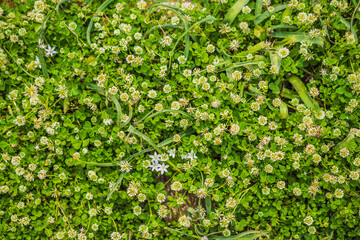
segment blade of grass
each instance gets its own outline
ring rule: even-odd
[[[280,106],[280,118],[282,119],[286,119],[288,115],[288,108],[285,102],[282,102]]]
[[[190,47],[190,41],[188,27],[188,23],[184,17],[183,15],[189,15],[185,13],[185,12],[178,8],[170,5],[159,3],[161,4],[155,4],[151,6],[148,12],[148,16],[152,11],[152,9],[159,6],[162,7],[170,9],[180,18],[184,25],[184,28],[186,33],[185,48],[184,53],[185,51],[185,57],[188,58]]]
[[[66,2],[71,1],[69,0],[63,0],[61,1],[57,4],[55,10],[56,8],[57,13],[59,10],[60,5],[61,5]]]
[[[131,120],[133,116],[133,109],[129,103],[129,116],[127,120],[128,121],[126,121],[122,124],[121,124],[119,128],[121,129],[127,125]]]
[[[256,65],[263,61],[266,62],[267,62],[267,60],[264,56],[260,55],[256,55],[253,61],[248,61],[233,63],[228,66],[225,68],[219,71],[229,70],[231,69],[245,66]]]
[[[138,131],[131,125],[130,125],[127,131],[136,135],[140,137],[149,143],[155,150],[161,154],[163,153],[160,149],[149,137],[142,133]],[[170,160],[168,158],[167,162],[175,169],[180,172],[181,172],[179,168],[176,167],[174,163]]]
[[[167,109],[163,109],[165,110],[162,110],[153,114],[152,113],[149,117],[148,115],[144,120],[143,118],[144,123],[151,118],[152,118],[163,113],[169,112],[174,113],[179,113],[187,117],[192,118],[192,116],[180,110]]]
[[[251,85],[248,85],[248,87],[249,91],[250,91],[255,94],[258,95],[259,95],[265,98],[266,100],[266,96],[264,95],[257,89]],[[266,102],[266,103],[271,110],[273,111],[275,110],[275,106],[274,108],[269,102]]]
[[[298,29],[297,27],[289,25],[283,24],[278,24],[280,25],[276,25],[271,28],[275,30],[278,29]]]
[[[272,65],[277,67],[279,70],[281,67],[281,60],[280,56],[276,53],[274,53],[270,52],[270,60]]]
[[[267,233],[266,232],[258,231],[247,231],[242,233],[241,233],[237,235],[225,237],[223,236],[209,236],[208,239],[225,240],[246,240],[255,239],[259,237],[263,236]]]
[[[324,39],[319,37],[312,38],[307,34],[303,32],[274,32],[273,37],[274,38],[286,38],[282,41],[277,43],[279,44],[276,45],[285,45],[293,43],[301,42],[303,41],[308,42],[322,46],[324,45]]]
[[[228,11],[225,16],[223,20],[224,25],[225,24],[228,24],[230,26],[236,18],[237,16],[245,5],[250,1],[248,0],[238,0]]]
[[[181,234],[187,236],[198,239],[201,239],[201,237],[193,235],[188,234],[184,232],[174,229],[167,227],[165,227],[163,228],[169,231],[173,231]]]
[[[290,76],[289,81],[293,86],[306,106],[312,111],[317,110],[319,109],[319,105],[315,103],[314,102],[311,97],[305,85],[304,84],[298,77],[294,76]]]
[[[118,166],[120,162],[104,163],[90,162],[86,162],[79,160],[77,161],[79,161],[86,164],[91,165],[106,167],[111,167]],[[147,148],[130,156],[123,160],[125,161],[129,161],[134,158],[134,157],[139,156],[145,153],[150,152],[155,150],[155,148],[151,147],[152,148]],[[165,146],[174,142],[174,141],[173,137],[169,137],[171,138],[166,139],[157,145],[158,148],[164,147]],[[185,131],[181,132],[179,135],[182,137],[190,135],[194,132],[195,132],[195,130],[191,128],[190,128]]]
[[[206,196],[205,199],[205,205],[207,214],[208,216],[211,212],[211,200],[210,196]]]
[[[358,9],[360,5],[360,1],[359,0],[353,12],[351,19],[350,25],[350,29],[352,33],[353,34],[356,41],[357,42],[358,40],[356,32],[354,28],[353,27],[353,22],[355,15],[355,14]]]
[[[6,46],[0,45],[1,48],[5,50],[5,51],[10,57],[18,66],[19,67],[21,68],[23,72],[24,72],[29,76],[33,78],[37,78],[36,77],[32,75],[23,68],[13,57],[10,53],[5,47]]]
[[[40,44],[43,40],[45,33],[47,29],[47,23],[50,17],[54,10],[51,10],[46,16],[41,26],[40,32],[38,37],[38,41]],[[41,49],[39,45],[38,50],[38,56],[39,60],[43,73],[46,78],[49,78],[45,61],[44,56],[44,50]]]
[[[287,7],[283,13],[281,20],[281,24],[285,23],[284,22],[285,17],[290,16],[292,12],[293,7],[289,6],[287,6]]]
[[[91,45],[91,41],[90,36],[93,25],[94,19],[97,15],[98,14],[94,14],[88,26],[86,37],[87,37],[87,41],[89,46]],[[96,13],[99,13],[100,12],[105,8],[112,2],[115,0],[108,0],[106,1],[97,9]]]
[[[93,84],[88,84],[89,87],[101,94],[104,95],[107,97],[109,97],[115,105],[117,113],[117,126],[120,127],[121,118],[122,114],[122,111],[121,106],[119,102],[115,97],[115,96],[110,94],[106,96],[106,95],[106,91],[105,90],[98,87],[97,85]]]
[[[111,196],[117,187],[120,186],[121,182],[123,179],[126,173],[127,172],[122,172],[119,177],[115,184],[115,185],[108,195],[106,200],[109,201]]]
[[[254,22],[255,24],[259,24],[266,19],[271,16],[271,14],[275,13],[276,12],[280,11],[288,7],[288,4],[282,4],[284,5],[279,5],[274,7],[274,11],[271,13],[268,11],[265,12],[260,15],[259,15],[254,18]]]
[[[175,53],[175,49],[182,38],[190,32],[188,31],[191,31],[195,26],[199,25],[204,22],[209,21],[215,21],[216,19],[216,18],[212,16],[208,16],[204,19],[199,21],[194,24],[183,33],[178,39],[173,48],[171,52]]]
[[[300,99],[299,95],[294,91],[290,90],[286,88],[283,88],[282,92],[281,93],[282,96],[289,99],[293,99],[295,98]]]
[[[177,11],[183,14],[183,15],[187,15],[191,16],[192,15],[188,14],[179,8],[174,6],[162,3],[158,3],[153,5],[149,8],[148,13],[149,14],[154,10],[152,9],[160,6],[161,7],[169,8]]]
[[[132,125],[130,125],[127,131],[127,132],[132,133],[140,137],[146,141],[157,151],[162,154],[163,153],[149,137],[135,129]]]
[[[159,29],[167,29],[180,28],[184,28],[184,25],[180,24],[181,25],[164,24],[162,25],[155,26],[149,29],[144,35],[144,39],[146,39],[147,35],[154,31],[154,30]]]
[[[348,134],[346,138],[337,144],[334,148],[335,151],[339,150],[347,146],[354,138],[355,137],[351,134]]]
[[[258,0],[256,1],[255,12],[255,17],[261,14],[262,13],[263,1],[264,0]]]

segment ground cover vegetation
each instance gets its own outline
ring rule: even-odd
[[[360,47],[358,37],[360,0],[324,0],[208,0],[185,2],[69,0],[15,1],[0,2],[0,231],[1,239],[214,239],[360,239],[359,137]]]

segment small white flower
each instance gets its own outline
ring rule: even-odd
[[[46,53],[46,56],[51,56],[52,58],[53,55],[58,53],[59,52],[55,51],[55,46],[52,48],[49,44],[47,49],[45,49]]]
[[[174,158],[175,157],[176,149],[175,148],[168,151],[169,155],[169,156]]]
[[[160,174],[165,174],[163,173],[167,172],[167,167],[168,169],[169,165],[165,165],[165,163],[161,163],[163,164],[159,164],[157,167],[156,171],[162,173]]]

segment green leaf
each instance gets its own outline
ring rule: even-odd
[[[250,0],[238,0],[228,11],[225,16],[223,20],[224,25],[225,24],[228,24],[230,26],[236,18],[237,16],[243,8],[249,1]]]
[[[45,234],[49,237],[51,237],[53,234],[52,230],[47,228],[45,230]]]
[[[272,93],[279,94],[280,94],[280,89],[279,88],[275,83],[271,82],[269,85],[269,89],[270,89],[274,92]]]
[[[340,94],[344,94],[346,91],[346,85],[342,86],[336,89],[336,93]]]
[[[1,141],[0,144],[0,148],[3,149],[8,146],[8,143],[4,141]]]
[[[83,141],[79,140],[76,139],[72,141],[72,145],[75,149],[79,150],[77,149],[80,149],[82,142]]]

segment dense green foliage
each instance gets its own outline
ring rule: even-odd
[[[65,0],[17,1],[0,4],[0,215],[0,239],[220,239],[360,239],[359,137],[360,47],[358,37],[360,1],[294,0],[287,1],[275,0],[197,0],[190,2],[155,2],[107,0]]]

